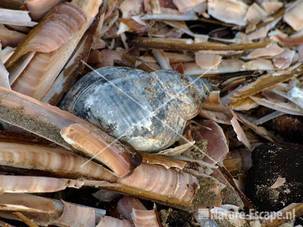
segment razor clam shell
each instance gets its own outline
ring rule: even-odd
[[[110,143],[102,138],[98,134],[79,124],[73,124],[62,129],[60,133],[63,139],[73,147],[78,150],[83,152],[98,160],[101,160],[103,164],[109,167],[116,175],[121,177],[127,175],[131,170],[133,165],[138,166],[141,162],[141,157],[135,154],[130,158],[133,160],[130,160],[128,154],[126,154],[124,148],[120,148],[116,147],[114,149],[113,143],[118,141],[114,141]],[[84,165],[91,160],[87,160],[83,165]]]
[[[71,203],[61,200],[52,199],[28,194],[9,193],[5,193],[0,195],[0,216],[5,218],[14,220],[18,220],[18,217],[6,212],[9,211],[22,212],[25,216],[42,226],[70,226],[77,227],[84,226],[91,227],[95,226],[95,221],[99,219],[105,214],[105,210],[77,204]]]
[[[75,188],[79,188],[83,186],[84,182],[80,180],[76,180],[61,178],[48,177],[34,176],[22,176],[24,175],[19,176],[13,175],[15,176],[9,175],[0,175],[0,188],[1,192],[10,193],[41,193],[54,192],[61,191],[69,187]]]
[[[176,72],[168,70],[161,70],[149,73],[139,70],[121,67],[104,67],[91,72],[79,80],[73,88],[67,95],[62,104],[63,108],[99,126],[117,138],[122,140],[128,143],[138,150],[145,151],[156,151],[168,147],[178,140],[184,129],[187,120],[191,119],[198,114],[199,100],[205,96],[207,92],[206,85],[203,80],[195,81],[192,79],[191,83],[201,87],[199,92],[185,80]]]
[[[59,148],[54,148],[42,145],[34,145],[11,142],[0,142],[0,165],[8,166],[18,168],[29,169],[33,169],[45,171],[61,176],[75,178],[81,177],[85,177],[90,179],[105,180],[112,182],[116,180],[116,177],[111,174],[109,170],[98,164],[92,161],[87,163],[88,159],[81,157],[66,150]],[[87,162],[85,165],[82,164]]]
[[[43,103],[37,100],[8,89],[0,87],[0,119],[6,122],[26,130],[66,148],[69,149],[74,145],[69,143],[75,138],[70,138],[74,126],[77,125],[83,130],[77,134],[77,142],[83,140],[83,137],[91,139],[90,140],[98,139],[100,145],[99,150],[106,150],[106,154],[110,150],[114,150],[115,155],[110,154],[109,157],[101,156],[106,159],[114,157],[115,161],[121,160],[124,168],[126,165],[130,168],[125,173],[114,173],[124,175],[130,173],[133,168],[139,164],[139,157],[133,150],[126,147],[117,140],[111,137],[106,133],[88,122],[68,112],[61,110],[57,107]],[[82,155],[90,156],[89,148],[82,149]],[[103,163],[103,161],[98,155],[92,157]],[[105,162],[116,167],[119,166],[119,163],[109,163]]]
[[[164,196],[168,203],[172,203],[186,205],[190,205],[194,199],[196,195],[199,188],[199,184],[198,179],[194,176],[190,174],[183,172],[178,172],[168,168],[168,170],[161,166],[155,165],[142,164],[135,169],[130,175],[119,179],[118,182],[123,185],[134,188],[139,188],[144,191],[148,192],[156,197],[160,198]],[[157,178],[157,181],[152,180]]]

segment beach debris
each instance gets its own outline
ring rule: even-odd
[[[1,0],[0,5],[0,191],[0,226],[92,226],[164,226],[222,226],[269,227],[302,225],[303,208],[302,204],[301,149],[302,142],[303,74],[302,1],[260,0],[96,0]],[[263,211],[271,212],[265,219],[258,214]]]

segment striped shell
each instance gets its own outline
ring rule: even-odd
[[[168,70],[161,70],[149,73],[140,70],[123,67],[103,67],[89,73],[79,80],[66,96],[63,101],[62,107],[75,114],[99,126],[109,133],[117,138],[130,144],[137,150],[146,151],[157,151],[165,148],[176,142],[182,134],[187,120],[192,118],[197,115],[201,101],[207,95],[209,87],[208,83],[202,79],[184,78],[176,72]]]

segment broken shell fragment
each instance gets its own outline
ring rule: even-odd
[[[267,15],[266,11],[259,6],[258,4],[254,3],[248,8],[248,10],[246,16],[247,21],[253,24],[256,24],[265,19]]]
[[[302,13],[303,7],[303,2],[299,0],[294,3],[290,5],[283,17],[284,21],[291,26],[294,30],[298,31],[302,29],[303,27],[303,17]]]
[[[187,120],[189,120],[198,114],[201,102],[207,95],[210,87],[206,81],[202,79],[194,79],[190,77],[184,78],[176,72],[168,70],[161,70],[150,73],[134,69],[119,67],[105,67],[94,71],[81,78],[64,99],[62,106],[67,110],[83,118],[100,127],[117,138],[130,144],[137,150],[146,151],[155,151],[166,148],[176,142],[182,134]]]
[[[142,227],[149,226],[158,227],[162,226],[160,223],[159,217],[158,216],[156,210],[152,209],[153,210],[147,210],[141,202],[137,199],[129,197],[125,197],[121,199],[120,199],[117,206],[118,211],[121,215],[134,223],[136,227]]]
[[[250,54],[245,57],[245,59],[254,59],[262,57],[272,57],[276,56],[280,54],[284,51],[284,49],[280,47],[276,44],[271,44],[264,48],[260,48],[253,50]]]
[[[129,221],[125,220],[120,220],[120,219],[109,216],[104,216],[103,218],[102,216],[99,222],[96,227],[132,227],[132,225]]]
[[[224,157],[228,154],[229,150],[228,143],[223,130],[215,121],[209,120],[202,120],[204,121],[200,121],[195,124],[190,125],[190,133],[194,141],[198,142],[204,140],[208,141],[207,142],[207,152],[206,150],[207,155],[202,159],[205,161],[213,164],[220,163],[224,160]]]
[[[139,199],[134,198],[130,197],[124,197],[120,199],[117,204],[117,210],[120,215],[125,218],[129,220],[133,219],[132,218],[131,213],[133,208],[134,209],[146,210],[145,206],[141,203]]]
[[[1,44],[4,46],[15,46],[23,40],[25,36],[23,33],[8,29],[8,28],[3,25],[0,25],[0,36]]]
[[[187,12],[191,10],[195,7],[196,7],[201,4],[204,4],[205,2],[205,0],[173,0],[173,2],[176,6],[180,12]]]
[[[238,25],[243,26],[246,24],[246,20],[245,16],[247,12],[248,8],[248,6],[243,2],[245,1],[235,0],[209,0],[208,3],[208,13],[215,18],[222,21],[226,23],[230,23]]]

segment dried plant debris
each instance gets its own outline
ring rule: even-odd
[[[0,5],[0,191],[0,226],[107,226],[174,226],[231,226],[260,227],[293,226],[303,224],[302,188],[303,78],[303,0],[267,0],[35,0],[1,0]],[[293,218],[278,218],[273,214],[266,221],[262,216],[252,217],[249,211],[278,211],[284,216],[293,211]]]

